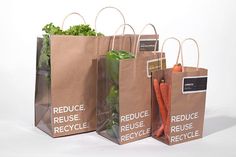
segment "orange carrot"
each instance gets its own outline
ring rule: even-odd
[[[166,80],[162,79],[160,85],[160,90],[162,98],[163,99],[166,110],[167,110],[167,105],[169,102],[169,96],[168,98],[169,90],[169,85],[164,81]]]
[[[167,141],[170,141],[170,135],[169,137],[170,131],[170,122],[171,124],[170,118],[171,114],[170,116],[171,108],[171,87],[169,84],[168,97],[168,103],[166,105],[167,111],[167,115],[166,124],[164,130],[165,136]]]
[[[175,64],[172,69],[172,72],[182,72],[182,66],[179,62],[179,64]]]
[[[166,125],[164,127],[164,133],[166,137],[167,140],[169,137],[170,121],[170,115],[168,112],[168,116],[166,121]]]
[[[167,133],[169,127],[167,126],[171,125],[169,123],[169,104],[170,100],[169,93],[169,84],[164,81],[166,80],[162,79],[160,84],[160,88],[162,99],[163,99],[167,114],[166,117],[166,122],[164,126],[164,133],[166,137],[167,135],[168,131]]]
[[[157,130],[156,130],[154,134],[155,134],[155,136],[159,137],[163,134],[164,130],[164,124],[162,123],[161,127]]]
[[[157,79],[154,79],[153,83],[155,92],[156,93],[156,97],[159,107],[160,113],[162,120],[163,125],[165,126],[166,122],[167,113],[166,109],[164,105],[164,102],[162,98],[160,88],[159,83]]]

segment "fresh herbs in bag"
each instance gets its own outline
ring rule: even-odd
[[[119,61],[123,59],[129,59],[134,58],[134,55],[129,52],[120,50],[121,51],[111,50],[113,51],[109,51],[106,56],[106,66],[108,78],[109,82],[107,83],[109,84],[108,88],[108,94],[106,98],[106,104],[109,105],[111,112],[111,114],[106,126],[107,134],[108,134],[113,137],[117,138],[119,135],[119,90]]]

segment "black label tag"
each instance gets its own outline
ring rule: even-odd
[[[141,39],[139,45],[139,50],[142,51],[154,51],[154,48],[156,43],[156,39]],[[157,44],[156,51],[158,51],[159,42],[157,40]]]
[[[206,91],[207,87],[207,76],[197,76],[195,77],[184,77],[183,80],[183,84],[182,88],[183,94],[191,93],[204,92]]]

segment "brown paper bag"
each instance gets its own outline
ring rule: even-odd
[[[160,59],[160,55],[161,54],[157,53],[155,46],[152,50],[154,52],[146,51],[141,51],[135,54],[135,58],[129,59],[125,59],[114,62],[109,68],[107,61],[105,57],[100,57],[98,64],[98,93],[97,116],[97,133],[119,144],[123,144],[138,140],[146,137],[150,136],[151,128],[151,92],[150,77],[151,71],[158,69],[160,65],[160,60],[165,66],[165,58]],[[110,74],[110,67],[114,68],[116,65],[117,67],[116,71],[113,71],[114,76],[118,76],[116,81],[114,79]],[[134,49],[136,41],[136,36],[132,35],[133,36],[129,36]],[[136,47],[136,52],[143,49],[138,46],[141,42],[139,36]],[[124,46],[128,46],[129,42],[124,42]],[[118,90],[116,86],[115,88],[114,81],[118,86]],[[154,26],[152,25],[154,29],[155,30]],[[157,33],[155,36],[157,37]]]
[[[200,138],[202,137],[203,127],[205,109],[205,105],[207,82],[207,69],[199,68],[197,63],[197,67],[184,67],[183,64],[183,59],[182,64],[183,68],[181,72],[173,72],[173,68],[157,71],[152,73],[152,81],[153,85],[152,92],[152,136],[157,139],[169,145],[181,143]],[[189,38],[183,41],[191,40],[195,42],[197,46],[199,55],[199,49],[197,44],[194,39]],[[166,84],[160,84],[161,80],[164,80]],[[167,86],[167,90],[163,89]],[[178,54],[177,61],[178,61],[179,56]],[[166,117],[162,115],[166,115]],[[199,57],[198,62],[199,64]]]
[[[75,134],[84,132],[93,131],[96,129],[96,101],[97,95],[96,91],[97,83],[97,58],[98,56],[106,53],[109,49],[112,37],[108,36],[77,36],[53,35],[50,38],[51,61],[48,67],[37,67],[36,72],[35,104],[35,126],[53,137],[57,137]],[[38,37],[37,48],[37,66],[42,46],[42,39]],[[123,37],[119,37],[115,40],[117,49],[123,41]],[[83,18],[79,13],[71,13],[64,18],[62,28],[67,17],[71,15],[76,14]]]
[[[50,36],[51,49],[51,81],[49,81],[41,74],[46,72],[49,73],[50,71],[45,71],[42,69],[37,69],[36,87],[35,112],[35,125],[42,130],[54,137],[56,137],[68,135],[95,130],[96,126],[95,108],[96,102],[96,92],[93,91],[96,89],[96,57],[97,49],[96,45],[97,37],[86,37],[64,36]]]

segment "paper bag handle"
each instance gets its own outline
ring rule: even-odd
[[[94,29],[95,27],[95,32],[97,32],[97,21],[98,17],[102,11],[104,11],[106,9],[113,9],[120,13],[121,16],[123,20],[123,24],[126,24],[125,18],[123,13],[117,8],[112,6],[109,6],[105,7],[98,11],[98,13],[97,13],[95,18],[95,22]],[[124,26],[123,33],[124,35],[125,29],[125,28]]]
[[[166,39],[165,39],[162,44],[161,50],[162,54],[161,52],[161,58],[162,58],[164,46],[168,40],[174,40],[178,42],[179,48],[177,57],[176,64],[178,64],[180,54],[181,54],[181,58],[182,68],[183,66],[183,55],[180,41],[176,38],[174,37],[170,37]],[[162,61],[161,63],[161,68],[162,66]]]
[[[151,26],[153,29],[156,36],[156,42],[154,47],[154,51],[156,51],[158,40],[157,35],[158,37],[156,29],[154,25],[150,23],[149,23],[145,25],[141,31],[138,37],[136,46],[135,55],[135,59],[137,57],[138,49],[141,36],[144,30],[149,26]]]
[[[81,17],[82,21],[83,19],[84,24],[86,24],[84,17],[80,14],[76,12],[71,12],[73,13],[69,13],[68,16],[67,14],[63,20],[61,28],[62,28],[62,31],[64,26],[65,21],[69,16],[74,15],[79,15],[77,16]]]
[[[123,24],[119,26],[115,33],[113,37],[112,44],[112,48],[110,49],[114,50],[115,38],[117,34],[121,27],[124,27],[129,26],[133,32],[135,38],[135,31],[133,27],[131,25],[127,24]],[[133,53],[135,49],[135,46],[133,46]],[[135,44],[135,40],[134,38],[134,42]]]
[[[197,72],[199,68],[199,63],[200,53],[199,46],[196,40],[192,38],[187,38],[183,40],[181,44],[182,50],[183,52],[183,44],[187,41],[193,41],[195,43],[197,50],[197,56],[198,54],[197,60],[197,64],[196,68]],[[184,67],[184,66],[183,65],[183,67]]]

